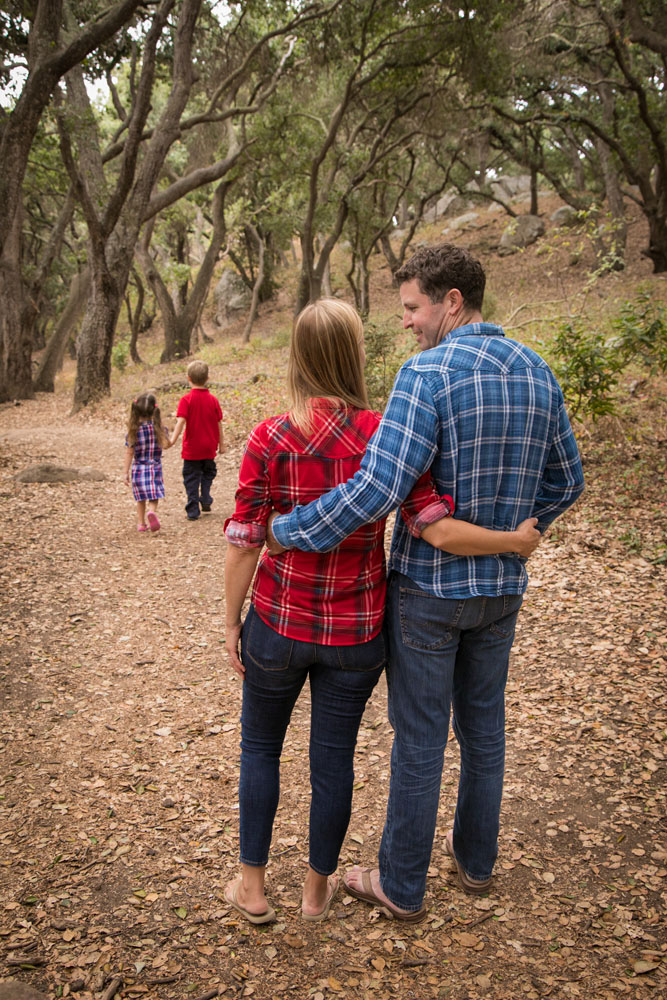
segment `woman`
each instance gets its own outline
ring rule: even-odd
[[[382,626],[385,598],[384,521],[362,527],[330,553],[287,551],[275,557],[265,552],[259,564],[250,609],[242,626],[240,615],[266,535],[266,525],[272,511],[286,512],[321,495],[354,474],[381,416],[369,410],[363,371],[363,325],[354,308],[330,298],[307,306],[295,320],[288,366],[288,382],[292,406],[288,413],[263,421],[251,433],[242,463],[234,516],[224,524],[228,545],[225,570],[227,649],[235,670],[243,679],[241,766],[239,789],[241,876],[226,886],[225,897],[248,921],[258,924],[276,919],[264,893],[265,872],[279,792],[280,755],[291,712],[307,677],[311,688],[310,770],[311,789],[309,865],[302,893],[302,916],[309,921],[325,920],[339,885],[335,871],[351,813],[354,748],[364,708],[384,668],[386,655]],[[418,535],[427,525],[438,522],[437,545],[463,555],[515,551],[528,556],[540,539],[532,518],[513,532],[494,532],[462,522],[441,520],[454,511],[450,497],[438,497],[426,473],[400,510],[411,531]]]

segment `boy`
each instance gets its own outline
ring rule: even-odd
[[[182,450],[184,483],[187,496],[186,511],[188,520],[194,521],[200,517],[200,511],[210,512],[212,503],[210,487],[217,473],[215,454],[224,452],[222,410],[216,397],[211,394],[206,386],[208,378],[208,365],[201,361],[193,361],[187,366],[187,377],[192,390],[178,402],[176,425],[170,439],[171,445],[175,444],[184,429]]]

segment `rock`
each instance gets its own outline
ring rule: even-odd
[[[78,469],[78,478],[83,481],[103,481],[107,479],[107,476],[102,472],[91,467],[82,467]]]
[[[214,320],[218,327],[224,327],[235,319],[250,306],[252,295],[250,290],[235,271],[228,268],[223,271],[214,291],[214,297],[216,305],[216,310]]]
[[[15,477],[17,481],[25,483],[63,483],[75,481],[78,477],[78,469],[58,466],[51,464],[37,464],[29,467],[18,473]]]
[[[46,996],[33,988],[15,979],[0,980],[0,1000],[46,1000]]]
[[[440,198],[436,206],[439,216],[448,218],[452,218],[462,214],[468,208],[470,203],[459,195],[453,193]]]
[[[53,464],[45,463],[31,466],[16,474],[15,478],[18,482],[27,483],[64,483],[76,481],[101,481],[107,478],[105,474],[91,467],[75,468],[58,466]]]
[[[467,228],[474,228],[474,225],[479,218],[479,213],[475,212],[468,212],[451,220],[449,228],[455,230],[461,230]]]
[[[499,247],[499,254],[504,255],[512,253],[535,242],[545,231],[545,225],[542,219],[533,215],[521,215],[512,221],[502,234]]]
[[[550,221],[556,226],[561,227],[567,227],[576,226],[579,220],[577,211],[571,206],[567,205],[563,205],[554,211],[550,217]]]
[[[459,215],[467,209],[470,203],[464,198],[455,192],[448,192],[439,198],[435,204],[431,204],[424,212],[424,222],[433,222],[442,217],[450,218]]]
[[[531,182],[530,175],[509,175],[502,178],[502,183],[512,198],[530,193],[530,188]]]

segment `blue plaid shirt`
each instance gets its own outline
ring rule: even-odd
[[[401,503],[421,474],[430,467],[438,492],[453,495],[457,517],[491,529],[512,530],[525,518],[535,516],[542,531],[574,502],[583,490],[583,474],[576,441],[567,416],[560,388],[546,362],[526,346],[505,337],[501,327],[481,322],[456,328],[436,347],[409,359],[399,371],[383,418],[354,477],[306,506],[298,506],[272,523],[275,537],[286,548],[320,551],[332,549],[363,523],[379,520]],[[523,559],[512,554],[466,557],[449,555],[410,535],[401,519],[396,520],[388,567],[406,575],[426,591],[442,598],[462,598],[524,593],[528,581]]]

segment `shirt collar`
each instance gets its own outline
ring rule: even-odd
[[[449,340],[464,336],[479,336],[484,337],[497,336],[504,337],[505,334],[502,328],[495,324],[482,322],[478,323],[465,324],[451,331],[441,342],[443,344],[448,342]]]

